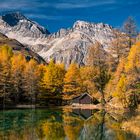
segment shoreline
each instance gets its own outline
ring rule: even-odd
[[[64,106],[43,106],[29,105],[17,105],[15,106],[10,106],[0,107],[0,110],[13,109],[42,109],[55,108],[60,108]]]
[[[51,105],[53,106],[49,105],[51,106],[45,106],[33,105],[29,105],[23,104],[25,105],[13,105],[9,106],[11,105],[8,106],[8,105],[4,107],[0,106],[0,110],[9,109],[42,109],[53,108],[57,108],[72,109],[94,109],[103,110],[101,109],[110,110],[125,110],[124,108],[116,107],[106,104],[104,107],[100,104],[94,105],[95,104],[90,104],[76,105],[65,105],[59,106]]]
[[[129,108],[124,108],[121,106],[113,105],[109,103],[106,103],[105,106],[101,106],[103,105],[100,103],[96,105],[94,104],[75,104],[59,105],[60,106],[54,105],[47,105],[49,106],[37,105],[26,104],[12,105],[7,105],[3,107],[1,104],[0,109],[0,110],[13,109],[48,109],[53,108],[68,109],[90,109],[95,110],[93,109],[103,110],[103,109],[107,111],[107,112],[114,111],[112,110],[117,111],[122,111],[126,112],[129,111]],[[136,110],[140,110],[140,106],[139,105],[136,109]]]

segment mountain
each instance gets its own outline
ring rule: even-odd
[[[52,34],[50,34],[48,30],[34,22],[30,20],[20,13],[16,12],[17,13],[9,13],[4,15],[0,17],[0,31],[9,37],[17,40],[28,47],[29,48],[33,51],[34,51],[44,58],[48,63],[52,57],[56,62],[63,62],[67,67],[70,63],[74,62],[78,63],[80,65],[86,65],[86,58],[88,54],[88,50],[90,46],[97,42],[101,43],[105,51],[108,51],[108,48],[109,44],[114,37],[114,29],[110,26],[107,24],[100,23],[96,24],[97,23],[91,23],[83,21],[76,21],[71,29],[61,29],[57,32]]]
[[[104,50],[107,51],[108,49],[109,44],[112,40],[114,37],[114,29],[110,26],[108,24],[98,23],[98,24],[86,22],[84,21],[76,21],[71,29],[65,30],[66,29],[62,29],[56,33],[49,35],[47,39],[47,49],[46,47],[41,50],[41,51],[37,53],[42,56],[46,61],[49,61],[51,57],[52,58],[57,62],[62,62],[66,64],[67,67],[71,62],[75,62],[79,64],[80,65],[85,65],[86,63],[86,59],[88,54],[88,50],[91,46],[97,42],[98,42],[102,45]]]
[[[45,44],[44,40],[50,33],[49,31],[35,22],[34,22],[27,18],[22,14],[19,12],[15,12],[11,13],[8,13],[1,16],[0,17],[0,32],[4,34],[10,38],[12,38],[17,40],[23,44],[27,46],[35,51],[34,49],[38,49],[37,50],[41,48],[43,44]]]
[[[1,33],[0,34],[0,47],[4,45],[6,45],[12,48],[13,52],[16,53],[20,53],[24,55],[27,60],[29,60],[33,58],[34,59],[39,63],[45,63],[45,61],[41,58],[43,57],[41,57],[37,54],[30,50],[30,49],[23,45],[19,42],[17,40],[8,38],[8,37]]]

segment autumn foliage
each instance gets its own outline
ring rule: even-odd
[[[128,44],[127,35],[123,34],[120,35],[116,30],[116,39],[112,40],[110,50],[111,54],[110,55],[104,50],[102,45],[98,42],[92,45],[89,50],[89,54],[87,58],[87,66],[80,66],[75,63],[70,64],[70,66],[66,69],[64,64],[56,64],[52,59],[48,65],[40,64],[34,59],[28,60],[21,53],[17,52],[13,52],[9,46],[1,46],[0,49],[0,98],[1,104],[25,104],[23,103],[32,104],[40,104],[41,101],[49,101],[46,99],[59,99],[63,100],[66,99],[70,99],[81,94],[81,93],[88,92],[92,96],[96,98],[104,104],[113,98],[117,98],[120,103],[125,107],[132,107],[137,106],[139,100],[140,86],[140,42],[136,43],[130,47]],[[98,94],[99,96],[95,96]]]

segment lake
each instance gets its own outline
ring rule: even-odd
[[[139,136],[129,131],[124,131],[121,127],[123,122],[126,122],[132,118],[132,113],[127,113],[122,115],[118,115],[118,114],[114,112],[108,113],[103,110],[102,111],[96,110],[88,110],[72,109],[68,109],[52,108],[50,109],[21,109],[5,110],[1,110],[0,113],[0,140],[140,140]],[[134,114],[135,116],[140,115],[138,114]]]

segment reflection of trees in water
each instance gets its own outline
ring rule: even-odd
[[[71,140],[77,140],[79,136],[80,131],[82,130],[83,124],[83,120],[80,119],[80,118],[72,116],[71,113],[67,112],[66,111],[64,115],[63,113],[63,117],[64,127],[65,133],[68,139]]]
[[[102,112],[97,112],[94,114],[93,114],[92,118],[91,118],[88,120],[84,122],[83,129],[81,132],[80,136],[80,140],[102,140],[104,136],[104,121],[105,111],[100,111]]]
[[[32,131],[34,131],[34,124],[35,120],[34,120],[35,118],[33,117],[35,112],[35,110],[25,111],[27,110],[21,111],[23,110],[8,110],[10,111],[6,111],[0,112],[0,138],[4,139],[13,140],[14,136],[16,138],[15,140],[20,140],[24,139],[24,135],[25,136],[29,139],[30,139],[34,138],[34,134],[36,134]]]
[[[134,115],[127,120],[122,123],[122,128],[126,131],[132,132],[134,134],[139,136],[139,140],[140,138],[140,112],[136,112]]]
[[[35,139],[42,140],[46,139],[49,140],[62,140],[66,139],[71,140],[136,140],[135,136],[129,133],[127,133],[121,130],[122,120],[123,122],[123,116],[120,117],[119,115],[111,113],[107,113],[103,110],[92,113],[92,116],[86,119],[73,113],[72,114],[72,110],[67,110],[67,109],[62,111],[53,109],[51,110],[36,110],[32,109],[34,110],[16,110],[6,111],[0,114],[0,139],[4,138],[10,140],[37,140]],[[82,111],[80,111],[80,113],[85,113]],[[87,114],[88,110],[87,112],[86,110],[86,116]]]
[[[122,117],[119,117],[119,118],[117,121],[115,116],[112,117],[111,115],[107,113],[103,110],[95,113],[93,115],[89,120],[84,121],[82,129],[82,131],[80,131],[80,135],[79,139],[82,140],[136,140],[136,139],[135,135],[129,134],[121,130],[121,127]]]
[[[122,128],[122,122],[127,119],[128,116],[123,114],[119,115],[115,113],[106,113],[105,120],[106,118],[106,122],[107,132],[108,132],[106,136],[107,137],[111,136],[113,133],[114,140],[136,140],[136,136],[130,133],[128,133],[124,131],[120,128]]]
[[[53,114],[58,117],[55,117],[60,120],[60,115],[59,111],[55,111],[53,112],[49,110],[45,111],[47,110],[42,111],[42,110],[29,109],[31,110],[12,110],[1,112],[0,113],[0,139],[17,140],[34,140],[38,139],[40,133],[37,126],[39,126],[40,121],[42,121],[48,119]],[[15,137],[17,139],[12,139]]]
[[[115,113],[112,117],[109,113],[107,113],[103,110],[96,112],[88,119],[86,120],[81,119],[81,116],[77,117],[78,116],[73,116],[67,113],[67,116],[65,116],[65,122],[68,122],[66,127],[70,129],[65,129],[66,136],[71,140],[71,139],[76,140],[135,140],[136,138],[134,135],[126,133],[125,132],[121,130],[121,123],[123,119],[123,116],[115,116]],[[76,130],[75,127],[76,124],[78,126]]]
[[[42,126],[42,128],[45,139],[50,140],[63,140],[63,139],[65,136],[65,134],[62,123],[58,122],[52,122],[46,121]]]

